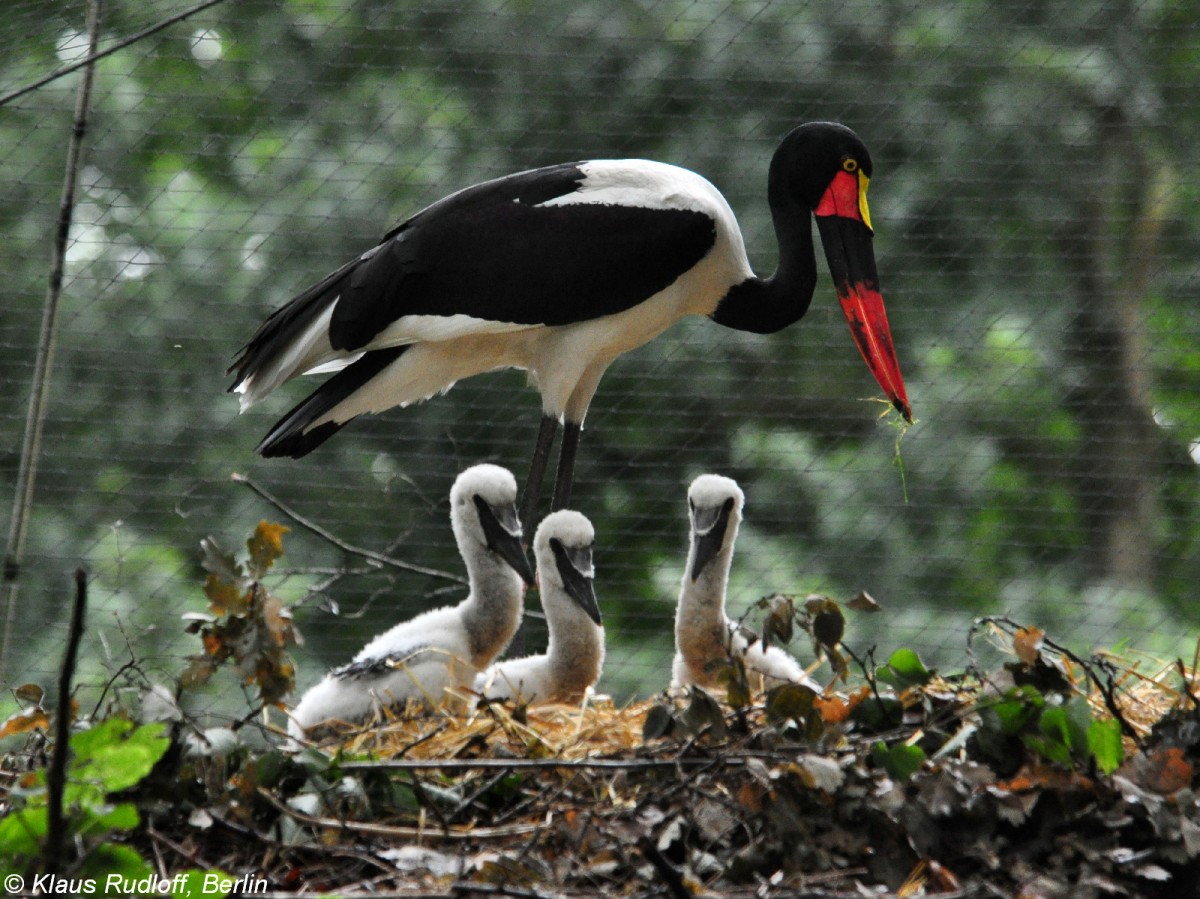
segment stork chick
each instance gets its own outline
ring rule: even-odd
[[[446,689],[465,689],[507,647],[521,620],[525,584],[535,579],[521,544],[522,531],[516,510],[517,484],[509,470],[484,463],[461,472],[450,491],[452,529],[469,578],[469,594],[460,604],[431,610],[399,624],[370,641],[349,664],[336,669],[307,691],[292,713],[288,732],[298,739],[315,726],[335,722],[361,722],[381,707],[402,707],[410,699],[435,707],[444,704]]]
[[[487,699],[515,699],[527,703],[578,702],[600,677],[604,655],[604,630],[593,586],[594,570],[592,555],[595,530],[586,517],[576,511],[560,510],[547,516],[536,531],[533,544],[542,604],[546,615],[549,634],[547,653],[498,663],[476,679],[475,690]]]
[[[750,641],[736,622],[730,621],[725,611],[726,593],[734,546],[742,516],[745,495],[734,480],[719,475],[702,475],[692,482],[688,494],[691,539],[687,565],[678,602],[675,628],[676,650],[673,665],[672,688],[689,686],[714,687],[720,685],[710,663],[738,657],[744,664],[751,688],[759,690],[787,683],[799,683],[821,690],[794,658],[776,646],[764,648],[760,640]]]

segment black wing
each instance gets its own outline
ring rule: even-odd
[[[432,204],[388,233],[380,244],[321,280],[269,316],[246,344],[228,370],[236,373],[232,389],[287,355],[336,300],[327,334],[333,350],[352,353],[366,346],[391,323],[407,315],[468,316],[486,321],[526,324],[565,325],[627,310],[664,288],[702,259],[716,242],[713,219],[699,211],[587,203],[547,206],[538,205],[578,191],[587,179],[581,162],[527,171],[469,187]]]
[[[465,315],[487,321],[555,325],[584,321],[629,309],[670,284],[707,254],[716,240],[713,219],[699,211],[587,203],[547,206],[536,205],[578,190],[586,178],[579,164],[565,164],[509,176],[460,191],[426,209],[392,231],[374,251],[323,282],[323,294],[334,288],[342,292],[330,323],[330,339],[334,349],[353,351],[363,346],[395,320],[407,315]]]

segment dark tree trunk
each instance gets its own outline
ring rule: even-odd
[[[1152,587],[1156,572],[1156,548],[1158,445],[1150,392],[1150,364],[1142,332],[1142,301],[1150,277],[1161,215],[1155,205],[1154,180],[1137,145],[1133,127],[1119,110],[1109,107],[1095,109],[1095,145],[1080,154],[1073,205],[1058,241],[1071,281],[1075,309],[1065,336],[1065,359],[1075,371],[1066,403],[1082,430],[1072,477],[1087,536],[1089,576],[1132,587]]]

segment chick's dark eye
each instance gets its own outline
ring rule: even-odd
[[[847,158],[842,161],[842,167],[844,171],[851,173],[857,172],[859,166],[857,160],[851,157],[852,158]]]

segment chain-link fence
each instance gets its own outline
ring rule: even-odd
[[[242,417],[222,372],[265,315],[431,201],[482,179],[553,162],[616,157],[654,158],[700,171],[730,199],[757,271],[774,269],[776,246],[765,193],[767,165],[781,135],[799,121],[833,119],[852,125],[874,155],[871,208],[883,292],[918,424],[904,434],[879,418],[875,386],[847,334],[824,263],[810,313],[795,327],[763,337],[692,319],[612,364],[587,417],[573,501],[597,526],[597,588],[610,642],[602,689],[624,699],[667,685],[675,600],[687,550],[686,484],[705,470],[736,477],[748,494],[728,602],[735,617],[769,593],[873,594],[884,611],[851,617],[847,641],[858,648],[911,646],[938,664],[960,660],[973,616],[1007,612],[1077,644],[1188,654],[1196,635],[1193,593],[1200,576],[1200,402],[1198,242],[1200,13],[1185,5],[1091,1],[1069,4],[628,2],[364,2],[105,2],[54,335],[41,446],[25,447],[58,216],[81,81],[87,52],[87,5],[11,0],[0,13],[0,225],[6,273],[0,333],[0,482],[21,517],[20,482],[37,462],[25,540],[9,542],[2,681],[46,680],[60,653],[71,570],[82,563],[92,585],[86,680],[95,689],[132,664],[155,680],[177,673],[197,646],[179,615],[205,608],[197,544],[206,535],[233,549],[263,517],[289,525],[279,583],[308,642],[295,654],[302,688],[393,622],[459,595],[458,585],[376,564],[348,546],[461,575],[447,517],[447,492],[459,469],[494,460],[524,478],[541,408],[519,372],[484,374],[425,404],[359,420],[303,460],[256,458],[254,444],[314,383],[293,383]],[[545,636],[535,619],[526,638],[535,649]]]

